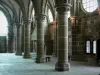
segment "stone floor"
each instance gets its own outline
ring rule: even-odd
[[[37,64],[34,62],[35,58],[36,55],[34,54],[32,54],[32,59],[23,59],[23,57],[21,56],[15,56],[15,54],[0,54],[0,75],[99,75],[100,73],[100,67],[91,65],[91,66],[81,63],[77,62],[71,62],[71,67],[69,72],[58,72],[54,70],[55,66],[56,58],[54,58],[51,60],[52,62],[41,64]]]

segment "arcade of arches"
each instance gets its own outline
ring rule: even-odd
[[[4,75],[39,75],[43,73],[43,75],[49,75],[49,73],[55,73],[51,75],[62,75],[60,74],[67,75],[65,74],[72,75],[92,75],[96,74],[96,75],[100,74],[100,22],[100,0],[0,0],[0,11],[3,12],[8,22],[8,35],[6,36],[0,36],[0,71],[2,70],[1,74]],[[57,71],[66,71],[64,72],[58,73]],[[3,74],[5,70],[7,74]],[[52,71],[51,70],[55,69],[55,71],[50,72]],[[9,67],[14,67],[12,71],[12,68]],[[82,68],[84,70],[81,72]],[[2,29],[0,26],[0,30]],[[20,66],[19,70],[18,66]],[[86,72],[89,71],[88,73]]]

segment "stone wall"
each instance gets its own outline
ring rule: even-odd
[[[6,53],[7,51],[7,43],[6,36],[0,36],[0,53]]]
[[[72,60],[87,61],[88,63],[90,59],[94,61],[95,58],[96,60],[96,55],[87,55],[86,52],[86,41],[88,40],[92,40],[90,41],[96,40],[100,38],[100,16],[96,15],[94,16],[80,17],[78,17],[78,23],[73,24],[72,29]]]
[[[72,60],[81,61],[86,61],[85,57],[86,59],[85,50],[85,37],[83,33],[84,32],[83,28],[84,30],[83,22],[80,17],[76,17],[78,18],[75,17],[75,23],[73,24],[72,25]]]

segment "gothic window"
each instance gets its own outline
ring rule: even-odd
[[[96,41],[93,41],[93,54],[96,54]]]
[[[68,11],[68,19],[70,16],[70,11]]]
[[[32,14],[34,17],[35,13],[34,9],[33,8]]]
[[[90,41],[86,41],[86,53],[90,53]]]
[[[53,16],[51,10],[49,8],[48,12],[49,22],[53,22]]]
[[[97,0],[82,0],[83,8],[86,10],[84,11],[91,12],[92,12],[96,10],[98,6]]]
[[[86,53],[91,54],[96,54],[96,41],[86,41]]]

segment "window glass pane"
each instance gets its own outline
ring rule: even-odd
[[[92,12],[97,9],[98,5],[97,0],[82,0],[83,6],[84,9],[88,12]]]
[[[86,4],[83,4],[84,8],[87,8]]]
[[[34,13],[34,8],[32,14],[34,17],[35,11]]]
[[[91,6],[89,7],[94,6],[94,2],[92,1],[88,2],[91,4],[88,6]]]
[[[91,9],[87,8],[85,9],[88,11]]]
[[[86,3],[87,8],[89,8],[90,4],[89,6],[89,2]]]
[[[96,54],[96,41],[94,41],[93,44],[93,53]]]
[[[51,22],[53,22],[53,16],[50,9],[49,8],[48,14],[50,23]]]
[[[68,19],[70,16],[70,11],[68,11]]]
[[[86,44],[86,53],[90,53],[90,41],[87,41]]]

